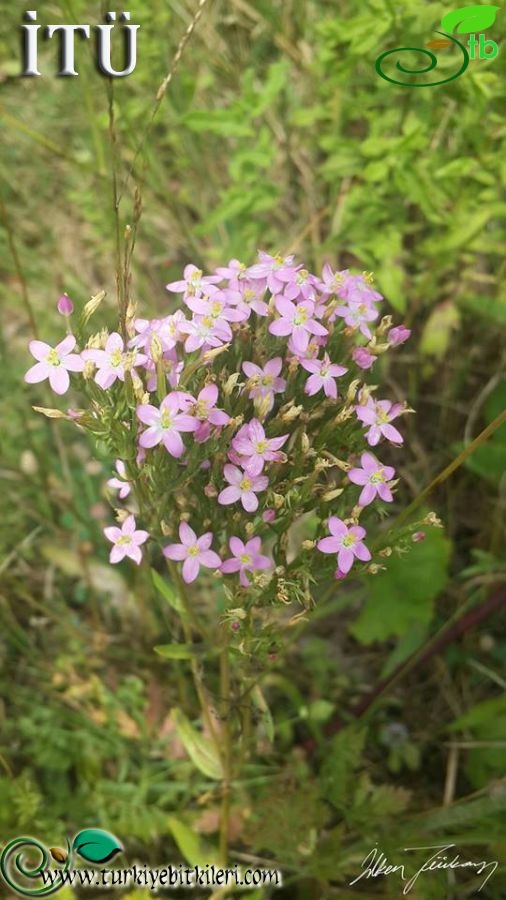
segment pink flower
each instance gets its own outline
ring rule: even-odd
[[[98,349],[88,349],[83,351],[82,358],[87,361],[91,361],[96,365],[97,369],[94,380],[104,390],[109,389],[116,380],[124,381],[126,360],[123,340],[118,333],[114,332],[108,336],[104,350]],[[146,356],[139,354],[134,350],[130,366],[143,365],[147,360]]]
[[[411,334],[411,330],[402,325],[393,328],[389,330],[387,337],[388,341],[391,346],[397,346],[402,344],[410,338]]]
[[[318,281],[315,276],[309,273],[307,269],[298,268],[298,270],[292,273],[287,277],[286,275],[280,276],[280,280],[288,282],[283,295],[292,301],[305,301],[309,300],[314,301],[316,298],[316,289],[318,286]]]
[[[323,388],[326,396],[335,399],[337,398],[337,387],[334,379],[345,374],[348,370],[347,368],[331,363],[328,353],[325,353],[322,360],[316,359],[301,359],[300,361],[303,368],[312,373],[306,382],[305,391],[309,396],[313,396]]]
[[[182,310],[177,310],[174,314],[161,319],[135,319],[134,324],[135,329],[138,333],[137,336],[130,341],[129,346],[144,349],[149,355],[151,351],[151,340],[155,335],[159,339],[164,352],[172,351],[178,341],[185,338],[180,328],[181,324],[187,321]]]
[[[274,401],[274,394],[281,393],[286,389],[286,382],[284,378],[279,377],[282,367],[282,357],[277,357],[268,361],[263,368],[251,362],[244,362],[242,366],[243,371],[253,382],[253,386],[250,388],[248,396],[252,399],[270,398],[272,408]]]
[[[193,413],[198,420],[198,424],[194,434],[195,440],[199,443],[203,443],[208,439],[211,433],[211,426],[218,428],[222,427],[228,423],[230,419],[229,415],[222,410],[216,407],[218,399],[218,387],[214,384],[208,384],[199,393],[193,408]]]
[[[228,505],[236,502],[240,500],[243,507],[247,512],[253,512],[257,510],[259,503],[256,493],[264,491],[267,487],[269,482],[267,477],[262,475],[254,476],[242,471],[236,466],[227,463],[224,467],[224,475],[226,480],[230,486],[222,490],[218,496],[218,502],[222,505]]]
[[[229,323],[224,319],[218,320],[208,316],[195,315],[192,320],[181,325],[181,330],[185,332],[188,336],[184,345],[186,352],[192,352],[200,348],[208,349],[217,347],[232,340],[232,332]]]
[[[65,317],[69,317],[73,313],[74,307],[73,303],[67,294],[63,294],[59,299],[57,303],[57,309],[60,314]]]
[[[171,560],[178,561],[183,561],[182,576],[186,583],[192,583],[198,576],[201,566],[214,569],[221,567],[221,560],[218,554],[210,549],[213,538],[212,532],[208,532],[199,537],[187,523],[183,521],[179,527],[179,535],[181,543],[168,545],[163,551],[164,555]]]
[[[166,285],[168,291],[179,293],[184,293],[190,296],[195,296],[204,290],[207,285],[219,283],[221,279],[219,275],[211,276],[203,276],[203,272],[194,265],[189,263],[184,269],[184,276],[183,280],[173,282]]]
[[[353,349],[352,357],[354,362],[362,369],[366,370],[370,369],[378,357],[372,354],[367,348],[361,347]]]
[[[75,336],[69,335],[53,348],[49,345],[38,340],[32,340],[29,345],[30,352],[38,362],[28,370],[24,377],[26,383],[33,384],[48,379],[52,390],[59,395],[65,394],[69,387],[70,381],[68,372],[82,372],[84,367],[83,361],[79,355],[71,353],[76,344]]]
[[[218,267],[216,270],[216,274],[222,279],[228,280],[230,289],[240,290],[240,282],[246,278],[246,265],[236,259],[232,259],[226,267]]]
[[[259,475],[266,461],[277,461],[285,456],[279,452],[288,439],[289,434],[269,439],[266,436],[264,428],[257,419],[254,419],[242,426],[232,442],[232,449],[242,457],[241,464],[248,475]]]
[[[178,458],[183,455],[185,448],[180,432],[190,432],[195,431],[197,424],[196,418],[180,412],[180,402],[177,395],[169,394],[162,401],[159,409],[149,404],[140,405],[137,409],[137,415],[140,421],[149,427],[141,435],[139,443],[142,448],[151,448],[161,443],[173,457]]]
[[[269,310],[267,303],[264,301],[265,289],[263,282],[257,281],[243,281],[240,286],[241,300],[240,306],[244,311],[245,320],[249,318],[252,310],[258,315],[264,317],[268,316]]]
[[[114,526],[105,528],[104,533],[107,538],[114,545],[111,550],[109,559],[112,564],[118,563],[126,557],[131,558],[138,566],[142,559],[142,552],[140,547],[149,537],[149,533],[142,530],[136,530],[136,521],[134,515],[129,515],[120,528]]]
[[[346,270],[334,272],[329,264],[325,264],[323,267],[321,288],[325,294],[337,294],[343,285],[345,276],[348,274]]]
[[[366,534],[365,528],[358,526],[347,527],[343,521],[336,517],[330,517],[328,524],[331,535],[318,541],[317,548],[324,553],[337,553],[338,570],[344,575],[348,574],[354,562],[355,558],[365,562],[371,560],[371,555],[367,547],[362,541]]]
[[[364,424],[370,426],[365,434],[367,440],[370,446],[375,446],[379,443],[381,436],[394,443],[399,444],[403,444],[403,437],[397,429],[390,424],[392,420],[399,416],[403,410],[402,404],[393,404],[388,400],[376,401],[369,397],[368,403],[355,407],[357,416]]]
[[[361,464],[362,468],[355,467],[348,472],[348,478],[355,484],[364,486],[359,498],[359,505],[363,507],[371,503],[377,496],[385,502],[393,502],[393,497],[392,492],[388,484],[395,476],[395,469],[392,467],[384,466],[371,454],[366,452],[361,455]]]
[[[248,278],[254,280],[261,279],[266,281],[266,285],[273,295],[278,294],[283,290],[285,282],[293,275],[297,267],[293,265],[293,255],[284,258],[279,255],[274,257],[260,250],[259,255],[260,262],[246,269]]]
[[[260,537],[254,537],[245,544],[238,537],[232,536],[229,541],[229,545],[233,556],[222,563],[221,570],[224,574],[228,574],[236,572],[240,572],[240,582],[243,587],[250,587],[250,582],[246,573],[258,570],[264,570],[272,567],[272,563],[269,558],[261,554],[261,541]]]
[[[195,313],[201,316],[208,317],[214,321],[238,322],[243,321],[247,318],[247,314],[245,310],[232,304],[237,304],[241,299],[241,294],[235,291],[225,290],[188,298],[186,302],[189,308]]]
[[[338,316],[344,318],[345,324],[352,329],[358,328],[363,335],[371,340],[372,335],[368,323],[377,319],[379,315],[379,311],[370,303],[364,301],[350,300],[347,305],[338,306],[334,311],[333,317]]]
[[[383,296],[378,292],[374,290],[369,281],[362,275],[352,275],[346,270],[341,273],[342,278],[342,282],[338,289],[338,296],[351,302],[370,304],[383,300]]]
[[[286,336],[291,335],[294,348],[298,353],[305,353],[309,343],[310,334],[323,336],[328,334],[328,330],[313,318],[314,304],[311,300],[296,305],[283,296],[278,296],[275,302],[276,308],[280,314],[281,318],[274,320],[269,326],[269,332],[277,336]]]
[[[116,471],[118,474],[119,478],[115,477],[111,478],[107,482],[108,487],[114,490],[118,490],[118,497],[122,500],[126,498],[131,492],[131,487],[128,481],[127,477],[125,464],[121,459],[117,459],[115,465]]]

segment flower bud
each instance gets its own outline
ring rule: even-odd
[[[273,509],[267,509],[263,512],[262,516],[262,520],[267,523],[272,523],[276,518],[276,511]]]
[[[217,489],[216,488],[213,484],[209,483],[204,488],[204,492],[205,496],[209,498],[213,498],[217,497],[218,493]]]
[[[393,551],[391,547],[387,547],[379,551],[379,555],[383,557],[387,558],[391,556]]]
[[[366,370],[370,369],[378,357],[374,355],[366,348],[364,347],[360,347],[353,350],[352,356],[353,360],[361,369]]]
[[[82,315],[83,323],[86,324],[98,308],[105,297],[107,293],[103,290],[95,295],[85,304]]]
[[[238,372],[230,375],[225,383],[223,387],[223,392],[224,396],[229,397],[232,393],[237,384],[240,377],[240,373]]]
[[[391,315],[387,315],[382,318],[376,330],[377,335],[382,335],[386,333],[390,329],[392,325],[392,319]]]
[[[428,525],[442,528],[443,527],[441,519],[434,512],[430,512],[424,519],[422,524]]]
[[[306,550],[310,550],[314,548],[316,544],[316,542],[311,540],[304,540],[302,543],[302,549]]]
[[[306,453],[309,451],[310,447],[310,443],[308,435],[304,432],[303,432],[301,440],[301,444],[303,452]]]
[[[426,538],[426,533],[422,531],[417,531],[412,534],[411,539],[414,543],[423,542]]]
[[[57,309],[60,315],[67,317],[73,314],[74,306],[71,300],[65,292],[59,299],[57,303]]]
[[[160,339],[155,333],[151,338],[150,343],[150,351],[151,357],[155,365],[161,361],[163,357],[163,348]]]
[[[388,341],[391,346],[398,346],[402,344],[408,340],[411,335],[411,330],[402,325],[393,328],[389,331],[388,336]]]

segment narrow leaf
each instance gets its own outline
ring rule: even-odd
[[[195,729],[181,710],[175,709],[171,715],[174,722],[177,733],[193,763],[207,777],[216,780],[221,780],[223,776],[221,761],[211,741]]]

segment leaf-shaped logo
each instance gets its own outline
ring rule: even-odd
[[[486,4],[464,7],[453,11],[446,14],[441,21],[441,25],[444,31],[451,34],[457,27],[457,33],[462,34],[469,34],[475,32],[481,32],[493,25],[495,21],[497,12],[501,7]]]
[[[102,829],[85,829],[76,835],[73,842],[72,849],[87,862],[96,863],[103,863],[107,862],[124,849],[114,835]]]

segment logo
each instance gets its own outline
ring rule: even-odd
[[[426,47],[432,48],[431,50],[413,47],[402,47],[387,51],[379,56],[375,65],[377,73],[385,80],[393,84],[414,88],[430,87],[450,82],[460,77],[467,69],[470,59],[486,59],[493,60],[498,54],[499,48],[496,42],[485,38],[483,31],[494,24],[499,7],[490,5],[477,5],[457,9],[446,14],[441,21],[442,31],[435,30],[441,37],[427,42]],[[426,75],[438,66],[438,58],[432,50],[445,51],[449,48],[458,48],[461,65],[456,73],[437,81],[417,83],[402,81],[386,73],[383,67],[386,59],[392,55],[408,52],[424,54],[431,62],[424,68],[407,68],[398,60],[396,64],[397,70],[406,75]],[[452,35],[455,31],[460,35],[470,35],[465,45]]]
[[[108,832],[100,829],[86,829],[78,832],[71,845],[67,838],[67,850],[54,847],[48,849],[38,840],[28,837],[15,838],[6,845],[0,856],[0,871],[4,880],[10,888],[22,896],[39,897],[46,896],[61,889],[63,880],[48,883],[44,876],[49,870],[51,858],[59,865],[58,872],[67,872],[72,868],[75,855],[92,864],[102,864],[107,862],[124,849],[115,836]],[[30,887],[37,880],[42,886]],[[34,859],[36,853],[38,861]]]

